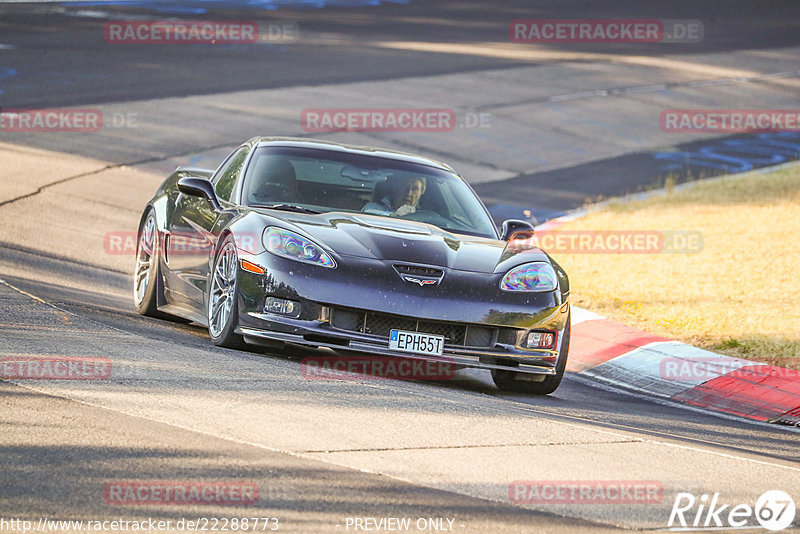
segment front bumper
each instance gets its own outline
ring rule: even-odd
[[[308,347],[324,347],[336,350],[340,354],[387,356],[449,363],[464,367],[513,371],[531,374],[546,375],[556,374],[556,367],[559,355],[561,339],[559,334],[556,347],[551,350],[523,350],[511,344],[497,342],[490,347],[471,347],[449,344],[445,344],[442,356],[428,355],[397,351],[389,348],[388,338],[335,329],[329,322],[321,320],[309,321],[278,316],[266,313],[250,312],[237,330],[250,344],[263,344],[270,341],[285,342]],[[321,315],[326,315],[325,307],[321,307]],[[559,311],[569,308],[567,303]]]
[[[247,259],[267,268],[265,275],[239,270],[239,318],[237,331],[249,342],[255,344],[278,341],[300,345],[335,349],[339,354],[364,354],[444,362],[466,367],[512,371],[537,375],[554,375],[561,350],[562,334],[569,316],[569,298],[560,292],[516,294],[500,292],[497,288],[501,274],[491,275],[477,273],[449,272],[441,286],[425,288],[403,282],[385,262],[362,260],[330,270],[261,253]],[[340,310],[361,313],[391,315],[400,320],[416,320],[504,331],[506,335],[479,346],[469,346],[467,338],[458,343],[445,343],[442,356],[424,355],[389,349],[388,335],[376,335],[367,331],[344,330],[331,322],[331,314]],[[514,340],[516,331],[523,337],[530,330],[545,330],[557,332],[556,346],[551,349],[523,349]],[[297,302],[301,311],[297,318],[265,311],[265,301],[268,296]]]
[[[445,349],[442,356],[427,355],[395,351],[388,348],[388,342],[383,344],[358,340],[349,340],[346,345],[318,339],[310,340],[304,335],[249,328],[244,327],[237,330],[244,336],[246,342],[257,344],[262,340],[287,342],[304,346],[325,347],[339,351],[346,350],[355,354],[366,354],[374,356],[386,356],[415,359],[453,364],[465,367],[514,371],[531,374],[548,375],[556,375],[555,366],[541,362],[532,363],[529,357],[523,360],[502,356],[498,363],[497,354],[463,350],[457,351]]]

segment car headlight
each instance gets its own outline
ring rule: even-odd
[[[549,263],[541,262],[534,262],[521,265],[514,268],[507,272],[500,284],[501,290],[510,291],[541,292],[554,291],[558,285],[557,275],[553,268]]]
[[[301,262],[313,264],[328,268],[335,268],[336,265],[332,257],[327,253],[318,245],[307,239],[295,233],[282,228],[274,227],[268,227],[264,235],[264,243],[267,250],[275,255]]]

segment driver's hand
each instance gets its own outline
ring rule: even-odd
[[[405,204],[393,212],[392,215],[400,217],[408,214],[415,213],[416,209],[415,206],[409,204]]]

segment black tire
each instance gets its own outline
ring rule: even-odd
[[[158,311],[158,302],[164,300],[160,260],[160,240],[158,234],[155,212],[151,209],[144,220],[137,235],[136,262],[134,273],[133,288],[134,305],[137,313],[145,316],[161,318],[169,318],[170,316]]]
[[[238,255],[233,237],[228,235],[217,249],[211,273],[211,279],[209,280],[206,313],[209,334],[213,343],[221,347],[236,349],[247,349],[243,336],[234,332],[238,325]],[[225,292],[225,301],[220,301],[221,297],[220,292]],[[216,313],[225,313],[224,317],[217,317]],[[220,269],[225,271],[225,277],[221,273]],[[220,264],[227,262],[224,266]]]
[[[566,326],[562,334],[562,342],[556,367],[556,374],[546,376],[543,380],[538,382],[516,378],[520,373],[512,371],[498,370],[492,370],[492,377],[495,384],[501,390],[506,391],[542,395],[546,395],[554,392],[559,386],[565,372],[569,349],[570,335],[570,318],[568,315]]]

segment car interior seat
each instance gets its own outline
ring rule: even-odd
[[[279,202],[288,202],[295,203],[301,200],[298,192],[295,168],[287,158],[280,156],[268,156],[258,159],[254,173],[255,179],[250,189],[249,201],[260,204]]]

